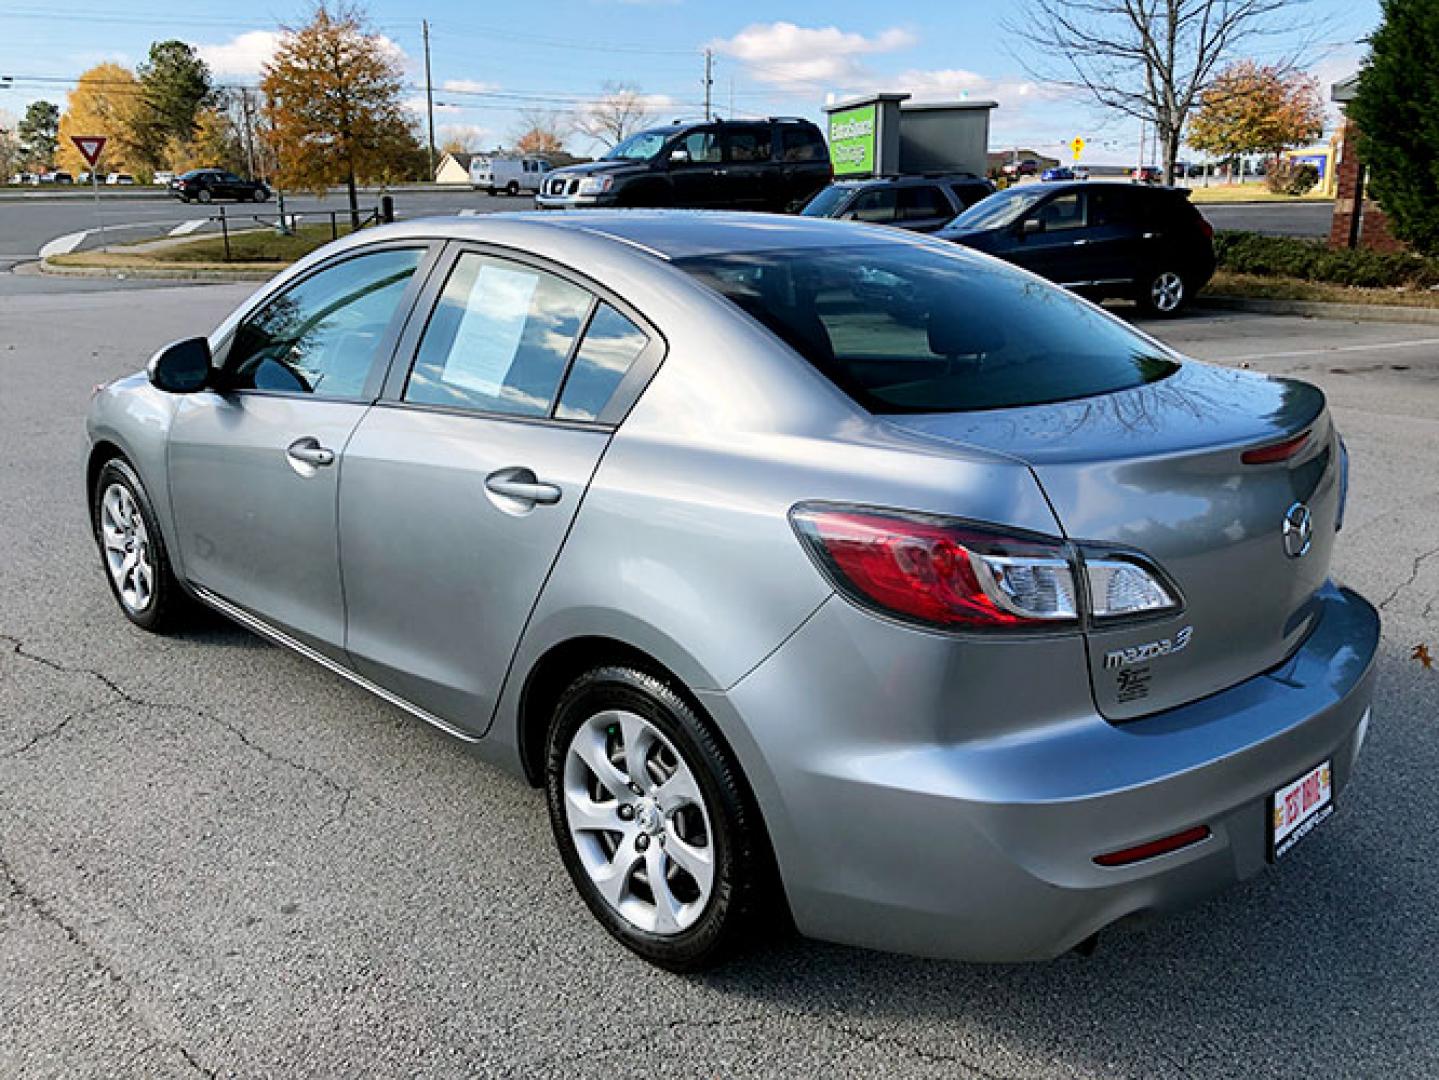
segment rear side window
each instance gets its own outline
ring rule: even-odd
[[[608,304],[600,303],[587,329],[563,388],[555,414],[560,419],[592,421],[599,417],[630,368],[650,342],[648,336],[629,319]]]
[[[826,159],[827,153],[824,141],[818,130],[806,126],[787,124],[781,127],[781,141],[783,160],[790,162],[807,162],[822,161]]]
[[[855,220],[873,223],[892,223],[896,216],[896,190],[892,187],[872,188],[860,194],[853,204],[847,215]]]
[[[771,157],[772,141],[771,129],[766,126],[746,126],[729,129],[728,134],[731,161],[739,163],[768,161]]]
[[[991,193],[987,187],[979,184],[953,184],[949,187],[958,200],[961,208],[966,209],[986,197]]]
[[[1160,346],[1065,291],[962,250],[896,241],[794,251],[758,251],[676,260],[678,265],[752,315],[864,407],[875,413],[937,413],[1026,406],[1112,393],[1161,380],[1178,368],[1174,358]]]
[[[404,401],[521,416],[548,416],[568,360],[594,299],[589,292],[559,277],[528,266],[476,253],[463,253],[457,261],[428,324],[404,392]]]
[[[953,217],[953,212],[947,199],[936,185],[915,185],[899,188],[897,198],[898,220],[903,221],[928,220]]]

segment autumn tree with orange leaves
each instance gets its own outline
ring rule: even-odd
[[[1301,72],[1288,71],[1280,66],[1241,61],[1221,71],[1202,95],[1200,104],[1190,124],[1188,143],[1196,149],[1224,159],[1252,153],[1276,156],[1285,150],[1308,143],[1323,133],[1324,105],[1317,80]]]
[[[287,32],[279,49],[264,69],[262,81],[272,148],[278,160],[278,179],[286,186],[322,191],[329,185],[345,184],[353,226],[359,227],[358,181],[392,178],[402,163],[411,160],[418,145],[402,101],[404,86],[399,59],[392,45],[371,29],[359,8],[321,3],[307,25]]]

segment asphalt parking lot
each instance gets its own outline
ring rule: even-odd
[[[301,659],[217,620],[172,640],[139,633],[115,611],[89,537],[83,497],[83,414],[92,384],[135,369],[158,344],[210,329],[249,286],[111,288],[49,281],[0,302],[0,1076],[17,1077],[319,1076],[980,1077],[1391,1077],[1439,1075],[1439,902],[1438,676],[1409,658],[1416,643],[1439,644],[1439,327],[1205,313],[1148,328],[1196,356],[1314,380],[1329,393],[1353,457],[1352,497],[1334,571],[1383,607],[1385,625],[1371,738],[1338,814],[1277,868],[1190,913],[1108,933],[1094,956],[1026,966],[946,965],[793,940],[699,978],[650,970],[605,937],[574,895],[553,850],[541,797],[431,729]]]

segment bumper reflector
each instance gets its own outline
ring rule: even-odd
[[[1092,859],[1096,864],[1107,867],[1125,866],[1187,847],[1207,839],[1212,833],[1207,825],[1199,825],[1172,835],[1120,850],[1096,856]]]

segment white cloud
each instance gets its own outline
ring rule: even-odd
[[[197,44],[196,49],[200,57],[210,68],[213,74],[219,77],[253,77],[259,75],[264,65],[273,57],[284,36],[280,31],[256,30],[241,34],[227,42],[218,44]]]
[[[487,93],[497,91],[501,84],[469,79],[449,79],[444,81],[439,85],[441,90],[459,93]]]
[[[753,24],[731,38],[714,41],[711,45],[717,52],[740,61],[756,81],[782,88],[809,91],[849,84],[865,76],[866,70],[859,57],[867,55],[890,52],[910,47],[918,41],[913,32],[900,28],[890,28],[872,37],[844,31],[834,26],[816,28],[780,21],[767,24]]]
[[[403,108],[420,117],[425,117],[427,109],[427,98],[422,92],[406,98],[401,103]],[[458,104],[436,101],[433,106],[435,115],[450,115],[459,114],[465,111],[464,107]]]

